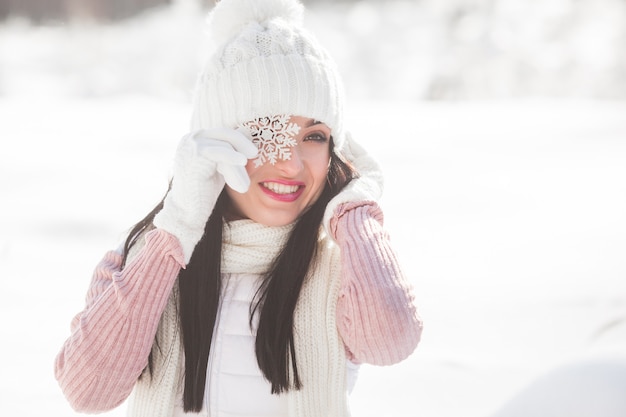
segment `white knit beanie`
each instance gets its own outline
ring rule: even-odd
[[[245,122],[262,117],[280,115],[297,115],[321,121],[330,127],[336,147],[340,149],[344,143],[343,120],[344,95],[342,83],[334,62],[313,36],[302,27],[304,6],[297,0],[220,0],[208,16],[209,32],[214,49],[198,79],[195,90],[191,129],[218,127],[236,127]]]

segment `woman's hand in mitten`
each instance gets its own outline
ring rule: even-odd
[[[324,227],[329,235],[336,240],[336,220],[347,210],[378,201],[382,195],[383,187],[383,176],[378,162],[361,146],[347,132],[346,137],[346,141],[343,147],[340,151],[346,160],[356,169],[358,176],[354,179],[340,192],[329,202],[326,208],[323,220]]]
[[[250,182],[245,166],[248,160],[257,156],[258,149],[245,135],[235,130],[226,128],[214,128],[206,130],[199,130],[185,135],[181,140],[175,154],[171,188],[164,201],[163,209],[155,216],[154,225],[176,236],[181,243],[186,263],[188,263],[195,246],[203,235],[205,225],[225,184],[241,194],[248,190]]]

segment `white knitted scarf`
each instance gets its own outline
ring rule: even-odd
[[[304,387],[298,391],[288,391],[289,417],[349,417],[346,382],[346,360],[344,347],[338,335],[336,323],[336,305],[339,293],[340,279],[340,262],[338,249],[328,238],[323,238],[319,242],[317,259],[304,284],[296,307],[294,319],[294,339],[299,376]],[[183,377],[183,352],[178,325],[177,308],[178,291],[175,285],[161,320],[157,334],[159,345],[153,348],[154,369],[152,377],[146,374],[137,383],[128,407],[128,415],[132,417],[171,417]],[[291,227],[267,227],[248,220],[241,220],[225,224],[222,266],[222,273],[265,273],[286,241]]]

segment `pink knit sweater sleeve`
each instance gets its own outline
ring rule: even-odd
[[[415,349],[420,339],[422,327],[422,323],[417,311],[411,286],[403,274],[388,236],[382,225],[383,221],[382,211],[376,203],[371,202],[346,203],[338,208],[331,222],[331,230],[341,250],[342,268],[342,279],[340,295],[337,307],[338,330],[346,347],[349,359],[353,361],[381,365],[388,365],[396,363],[408,357]]]
[[[121,254],[112,251],[107,253],[96,268],[88,291],[85,309],[74,318],[71,327],[71,334],[64,344],[55,361],[55,375],[68,401],[75,410],[82,412],[101,412],[117,407],[129,396],[138,378],[147,364],[150,351],[153,344],[159,321],[179,271],[184,264],[182,250],[177,239],[163,230],[156,229],[146,234],[145,247],[121,270]]]

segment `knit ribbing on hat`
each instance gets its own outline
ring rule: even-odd
[[[206,64],[198,79],[195,89],[191,127],[195,129],[218,127],[233,127],[259,117],[285,114],[307,117],[323,122],[330,127],[337,147],[341,147],[343,139],[343,128],[342,124],[344,100],[343,86],[335,63],[312,35],[302,28],[298,20],[291,14],[275,16],[258,12],[267,3],[270,9],[278,4],[300,4],[294,0],[254,1],[258,16],[262,16],[262,20],[249,20],[250,14],[242,20],[246,22],[243,26],[241,18],[233,24],[237,31],[233,36],[223,36],[229,32],[222,28],[227,25],[220,20],[220,35],[212,41],[217,42],[227,39],[224,44],[215,45],[215,51]],[[247,4],[247,0],[222,0],[215,9],[224,3],[230,3],[230,8]],[[216,10],[211,20],[215,22],[220,15]]]

